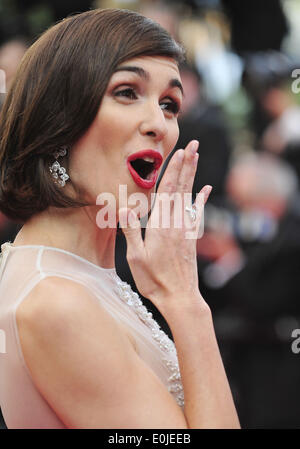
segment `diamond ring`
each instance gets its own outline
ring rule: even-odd
[[[197,210],[195,206],[193,204],[191,207],[187,206],[185,208],[185,212],[186,210],[189,214],[192,221],[196,221],[196,219],[197,213],[196,215]]]

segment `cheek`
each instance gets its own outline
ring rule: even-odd
[[[174,146],[175,146],[179,137],[179,133],[180,134],[178,122],[176,120],[176,123],[174,133]]]
[[[115,139],[118,135],[118,129],[120,128],[120,124],[116,116],[112,114],[107,116],[107,113],[105,117],[100,117],[97,121],[96,132],[97,142],[101,144],[100,145],[105,147]]]
[[[119,152],[126,142],[132,137],[133,121],[129,114],[124,118],[124,112],[114,108],[114,111],[112,110],[104,115],[98,117],[97,121],[96,132],[96,136],[97,144],[102,150],[104,154],[110,158],[113,157],[113,158],[117,156],[116,151]]]
[[[177,122],[175,122],[170,129],[168,135],[167,147],[166,156],[170,155],[169,154],[174,148],[175,147],[179,137],[179,127]]]

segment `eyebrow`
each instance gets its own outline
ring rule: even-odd
[[[149,81],[150,77],[149,72],[145,71],[143,68],[136,66],[121,66],[117,68],[116,68],[115,72],[123,71],[127,71],[135,73],[147,81]],[[173,78],[169,81],[168,86],[169,88],[178,87],[180,90],[183,96],[184,96],[184,92],[183,87],[180,81],[176,78]]]

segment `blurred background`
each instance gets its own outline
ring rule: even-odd
[[[292,331],[300,327],[300,203],[299,188],[300,166],[300,24],[300,0],[176,0],[172,1],[46,0],[0,0],[0,107],[24,52],[45,29],[66,16],[90,9],[114,7],[136,10],[158,22],[170,32],[186,49],[186,63],[180,68],[185,94],[183,109],[179,119],[180,137],[174,151],[185,146],[192,139],[199,139],[199,163],[193,191],[194,195],[206,184],[212,184],[213,190],[205,210],[205,234],[197,243],[199,282],[200,291],[212,309],[217,337],[240,419],[243,428],[295,428],[300,426],[300,355],[292,351]],[[116,247],[116,266],[119,276],[136,288],[126,261],[126,243],[120,232]],[[21,225],[11,222],[0,213],[0,243],[13,240]],[[151,309],[162,328],[172,337],[165,320],[148,300],[144,299],[145,304]]]

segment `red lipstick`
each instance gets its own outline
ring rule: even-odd
[[[132,154],[127,158],[127,166],[132,177],[135,183],[140,187],[147,189],[151,189],[155,185],[158,175],[158,171],[163,161],[163,159],[161,155],[158,151],[150,149],[145,149],[147,150],[142,150]],[[147,177],[145,178],[141,176],[141,173],[138,173],[137,168],[133,168],[132,162],[139,160],[141,166],[144,162],[149,162],[154,165],[147,170],[151,170],[147,175]]]

